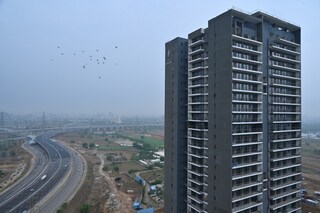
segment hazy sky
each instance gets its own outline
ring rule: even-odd
[[[127,0],[112,1],[102,0],[57,0],[53,1],[35,0],[24,1],[12,0],[0,0],[0,111],[15,113],[40,113],[44,111],[48,113],[84,113],[111,112],[119,114],[146,115],[164,115],[164,43],[178,36],[186,37],[188,33],[201,27],[207,27],[207,21],[234,6],[249,12],[253,12],[258,9],[300,25],[302,29],[302,73],[303,115],[307,117],[319,117],[320,99],[319,87],[320,71],[318,63],[320,46],[319,38],[320,2],[316,0],[294,1],[266,1],[249,0],[227,1],[211,1]]]

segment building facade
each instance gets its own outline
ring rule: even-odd
[[[206,29],[199,29],[189,34],[187,39],[178,38],[166,43],[165,92],[165,212],[270,212],[301,212],[301,98],[300,27],[261,12],[248,14],[232,9],[210,20]]]

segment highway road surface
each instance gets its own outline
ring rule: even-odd
[[[46,213],[55,212],[62,204],[70,199],[76,192],[84,178],[86,165],[84,159],[76,152],[70,148],[50,139],[50,138],[56,134],[51,132],[35,137],[36,144],[32,145],[29,145],[29,149],[36,155],[35,163],[30,172],[20,181],[8,190],[0,195],[0,212],[5,212],[20,213],[26,211],[27,213],[31,209],[35,212]]]

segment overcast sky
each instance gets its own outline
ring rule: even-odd
[[[112,1],[102,0],[57,0],[53,1],[35,0],[24,1],[12,0],[0,0],[0,110],[12,113],[40,113],[44,111],[48,113],[106,113],[111,112],[124,115],[164,115],[164,43],[178,36],[185,37],[191,32],[201,27],[206,28],[208,20],[226,11],[234,6],[250,12],[260,9],[301,26],[302,30],[302,76],[303,112],[304,118],[313,117],[319,118],[320,98],[319,88],[320,72],[318,63],[320,46],[319,38],[320,2],[316,0],[294,1],[254,1],[250,0],[246,1],[211,1],[127,0]]]

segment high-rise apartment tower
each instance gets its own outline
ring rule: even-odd
[[[300,27],[262,12],[249,14],[232,9],[208,21],[208,28],[197,30],[189,34],[187,39],[177,38],[166,43],[165,58],[165,207],[165,213],[189,212],[200,213],[210,212],[227,213],[240,213],[261,212],[265,213],[284,212],[288,213],[301,212],[301,84]]]

